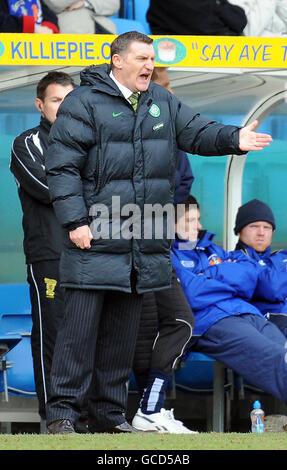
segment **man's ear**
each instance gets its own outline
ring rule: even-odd
[[[34,103],[36,107],[38,110],[38,111],[42,112],[42,100],[38,98],[36,98]]]
[[[114,54],[112,57],[112,63],[114,68],[117,69],[122,69],[122,64],[123,60],[122,56],[118,54]]]

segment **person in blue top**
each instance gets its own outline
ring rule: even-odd
[[[215,235],[206,231],[201,231],[199,221],[200,215],[199,208],[190,215],[190,205],[199,207],[196,199],[190,196],[186,203],[186,212],[176,219],[176,230],[177,236],[172,249],[172,261],[184,292],[191,307],[195,318],[195,326],[192,339],[189,345],[190,349],[206,354],[221,362],[236,372],[252,385],[286,402],[287,398],[287,366],[285,358],[286,352],[285,344],[287,339],[276,326],[265,318],[263,314],[250,302],[257,284],[259,273],[255,266],[255,262],[239,251],[229,253],[213,242]],[[187,226],[191,223],[193,218],[194,223],[195,241],[188,240],[182,227]]]
[[[238,210],[235,223],[234,231],[239,237],[235,250],[240,250],[250,258],[256,262],[257,267],[260,271],[257,285],[251,300],[252,304],[256,306],[265,316],[268,319],[277,325],[287,337],[287,250],[271,251],[272,238],[276,228],[275,217],[270,207],[262,201],[254,199],[242,205]]]

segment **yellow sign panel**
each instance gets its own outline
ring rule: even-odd
[[[278,38],[210,36],[153,36],[156,55],[156,66],[202,67],[210,68],[215,67],[232,68],[236,67],[245,68],[286,68],[287,60],[287,38]],[[110,35],[68,35],[56,34],[50,35],[28,34],[2,34],[0,36],[0,65],[51,65],[74,66],[84,66],[106,62],[110,62],[110,45],[116,36]]]

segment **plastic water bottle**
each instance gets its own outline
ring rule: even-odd
[[[261,408],[261,403],[257,400],[256,400],[253,405],[253,409],[250,414],[251,422],[251,432],[256,433],[263,433],[264,431],[264,420],[265,414],[263,410]]]

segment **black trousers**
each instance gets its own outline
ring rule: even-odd
[[[59,286],[59,260],[51,260],[49,261],[43,261],[32,264],[27,267],[28,282],[30,286],[30,293],[32,320],[31,344],[36,391],[39,403],[39,415],[45,420],[46,412],[45,406],[49,395],[50,383],[50,373],[57,332],[64,310],[64,289]]]
[[[140,325],[137,341],[133,366],[134,374],[140,388],[143,388],[140,384],[141,380],[139,376],[143,377],[148,375],[149,369],[156,369],[170,376],[180,360],[185,349],[191,338],[194,325],[194,316],[178,280],[175,271],[173,271],[172,276],[171,288],[146,294],[144,294]]]
[[[139,322],[142,305],[142,295],[110,291],[75,289],[65,289],[66,305],[65,316],[57,337],[51,373],[51,396],[47,404],[47,425],[56,419],[65,418],[75,422],[79,416],[89,390],[88,400],[89,426],[91,432],[101,432],[124,422],[127,400],[127,383],[130,377]]]

